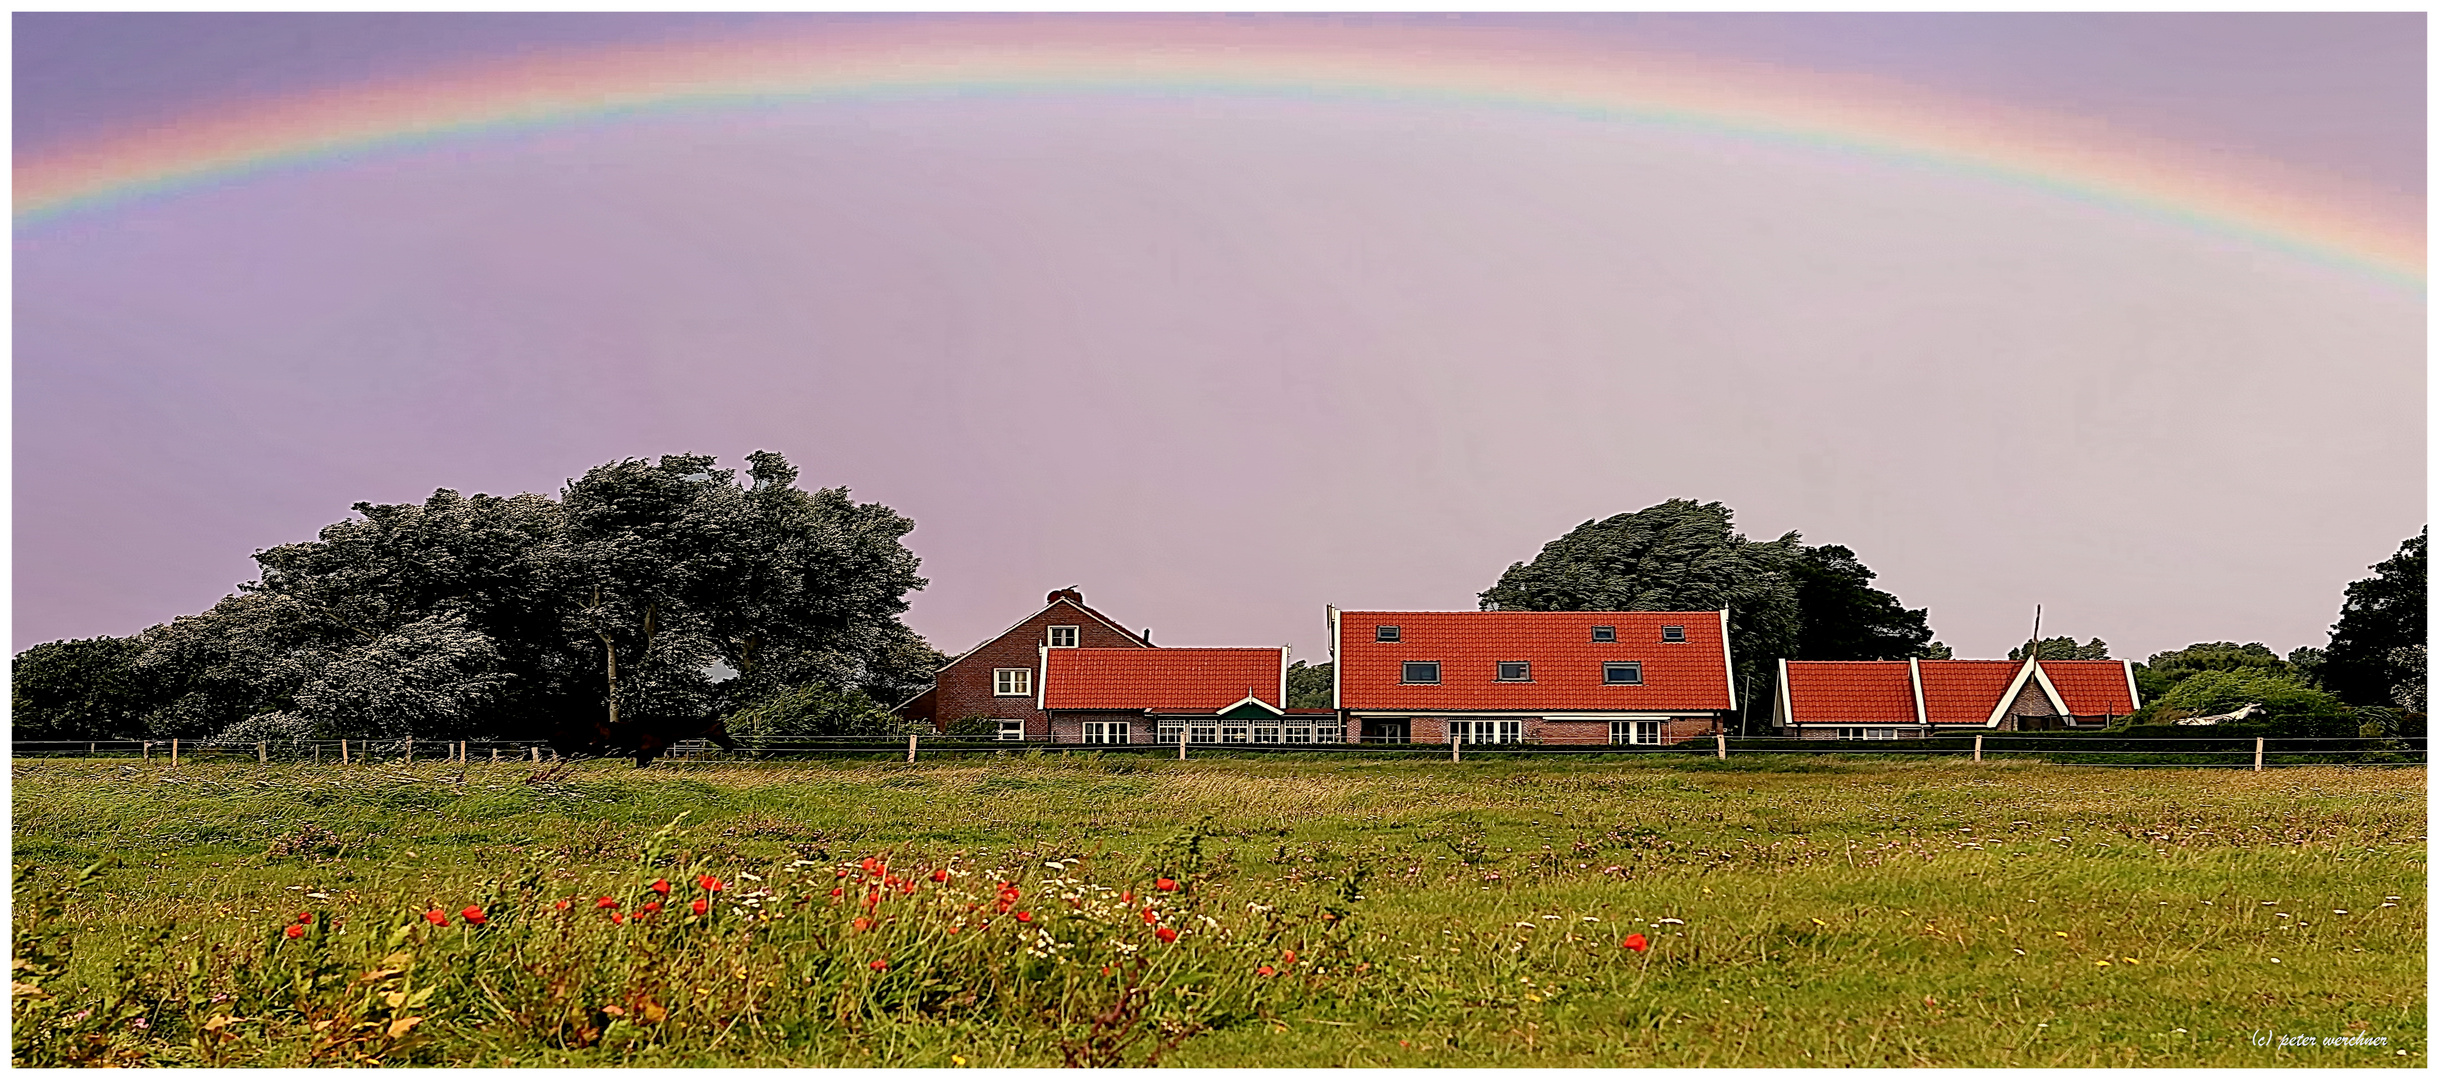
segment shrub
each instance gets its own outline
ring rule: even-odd
[[[2293,676],[2249,670],[2198,671],[2179,682],[2153,704],[2154,716],[2178,709],[2189,715],[2215,715],[2234,711],[2255,702],[2267,709],[2267,734],[2273,737],[2346,737],[2355,735],[2357,726],[2348,708],[2333,695],[2307,686]]]
[[[778,689],[743,707],[725,719],[729,734],[745,737],[894,735],[906,733],[907,723],[859,690],[835,691],[819,683]]]

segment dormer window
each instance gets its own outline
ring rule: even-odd
[[[1603,667],[1603,684],[1608,685],[1639,685],[1643,682],[1640,662],[1604,662]]]
[[[1399,626],[1389,625],[1375,626],[1375,642],[1392,643],[1401,641]]]
[[[1503,661],[1496,664],[1496,680],[1506,682],[1531,682],[1530,661]]]
[[[1617,639],[1615,626],[1593,626],[1591,630],[1591,640],[1596,643],[1614,643]]]
[[[1080,626],[1049,626],[1048,631],[1048,646],[1055,648],[1073,648],[1079,646]]]
[[[1662,626],[1662,642],[1682,642],[1686,641],[1685,627],[1681,625]]]

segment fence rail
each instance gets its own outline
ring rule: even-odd
[[[1325,743],[1060,743],[932,736],[830,736],[745,738],[733,752],[699,741],[680,743],[665,756],[671,761],[787,760],[837,756],[904,755],[910,762],[925,754],[973,755],[1015,752],[1106,753],[1180,757],[1320,754],[1394,758],[1573,757],[1673,755],[1723,759],[1775,755],[1859,755],[1884,758],[1969,756],[1974,760],[2040,760],[2067,766],[2127,768],[2238,768],[2258,770],[2319,765],[2427,766],[2427,737],[2361,738],[2287,738],[2208,736],[2167,738],[2010,734],[2002,736],[1949,736],[1904,740],[1803,740],[1772,737],[1708,737],[1664,745],[1572,745],[1516,742],[1459,744],[1380,741]],[[345,739],[246,743],[176,739],[11,741],[12,758],[130,757],[174,766],[193,759],[343,765],[427,762],[535,764],[562,760],[547,742],[528,740]]]

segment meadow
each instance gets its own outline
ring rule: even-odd
[[[1318,754],[1193,760],[1002,752],[922,761],[730,762],[321,766],[62,760],[16,762],[12,798],[15,1063],[200,1065],[1619,1066],[2425,1066],[2426,796],[2422,769],[2116,770],[2037,763],[1843,758],[1391,761]]]

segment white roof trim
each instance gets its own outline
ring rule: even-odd
[[[1984,726],[1996,729],[2008,709],[2020,694],[2025,683],[2038,669],[2037,660],[2028,657],[1994,706]]]
[[[1246,704],[1251,703],[1275,715],[1286,715],[1284,708],[1272,705],[1249,693],[1244,697],[1227,705],[1211,710],[1213,714],[1225,713]]]
[[[2128,658],[2120,661],[2123,666],[2129,697],[2130,709],[2140,710],[2141,704],[2135,678],[2132,671],[2133,661]]]
[[[1928,724],[1927,708],[1920,676],[1919,658],[1908,658],[1910,680],[1918,724]]]
[[[2034,674],[2036,682],[2040,685],[2059,717],[2066,717],[2072,715],[2063,701],[2062,697],[2048,678],[2045,670],[2038,667],[2037,662]]]
[[[1718,612],[1722,647],[1723,667],[1723,674],[1728,684],[1727,688],[1730,714],[1737,711],[1736,682],[1728,633],[1729,611],[1724,605]]]

